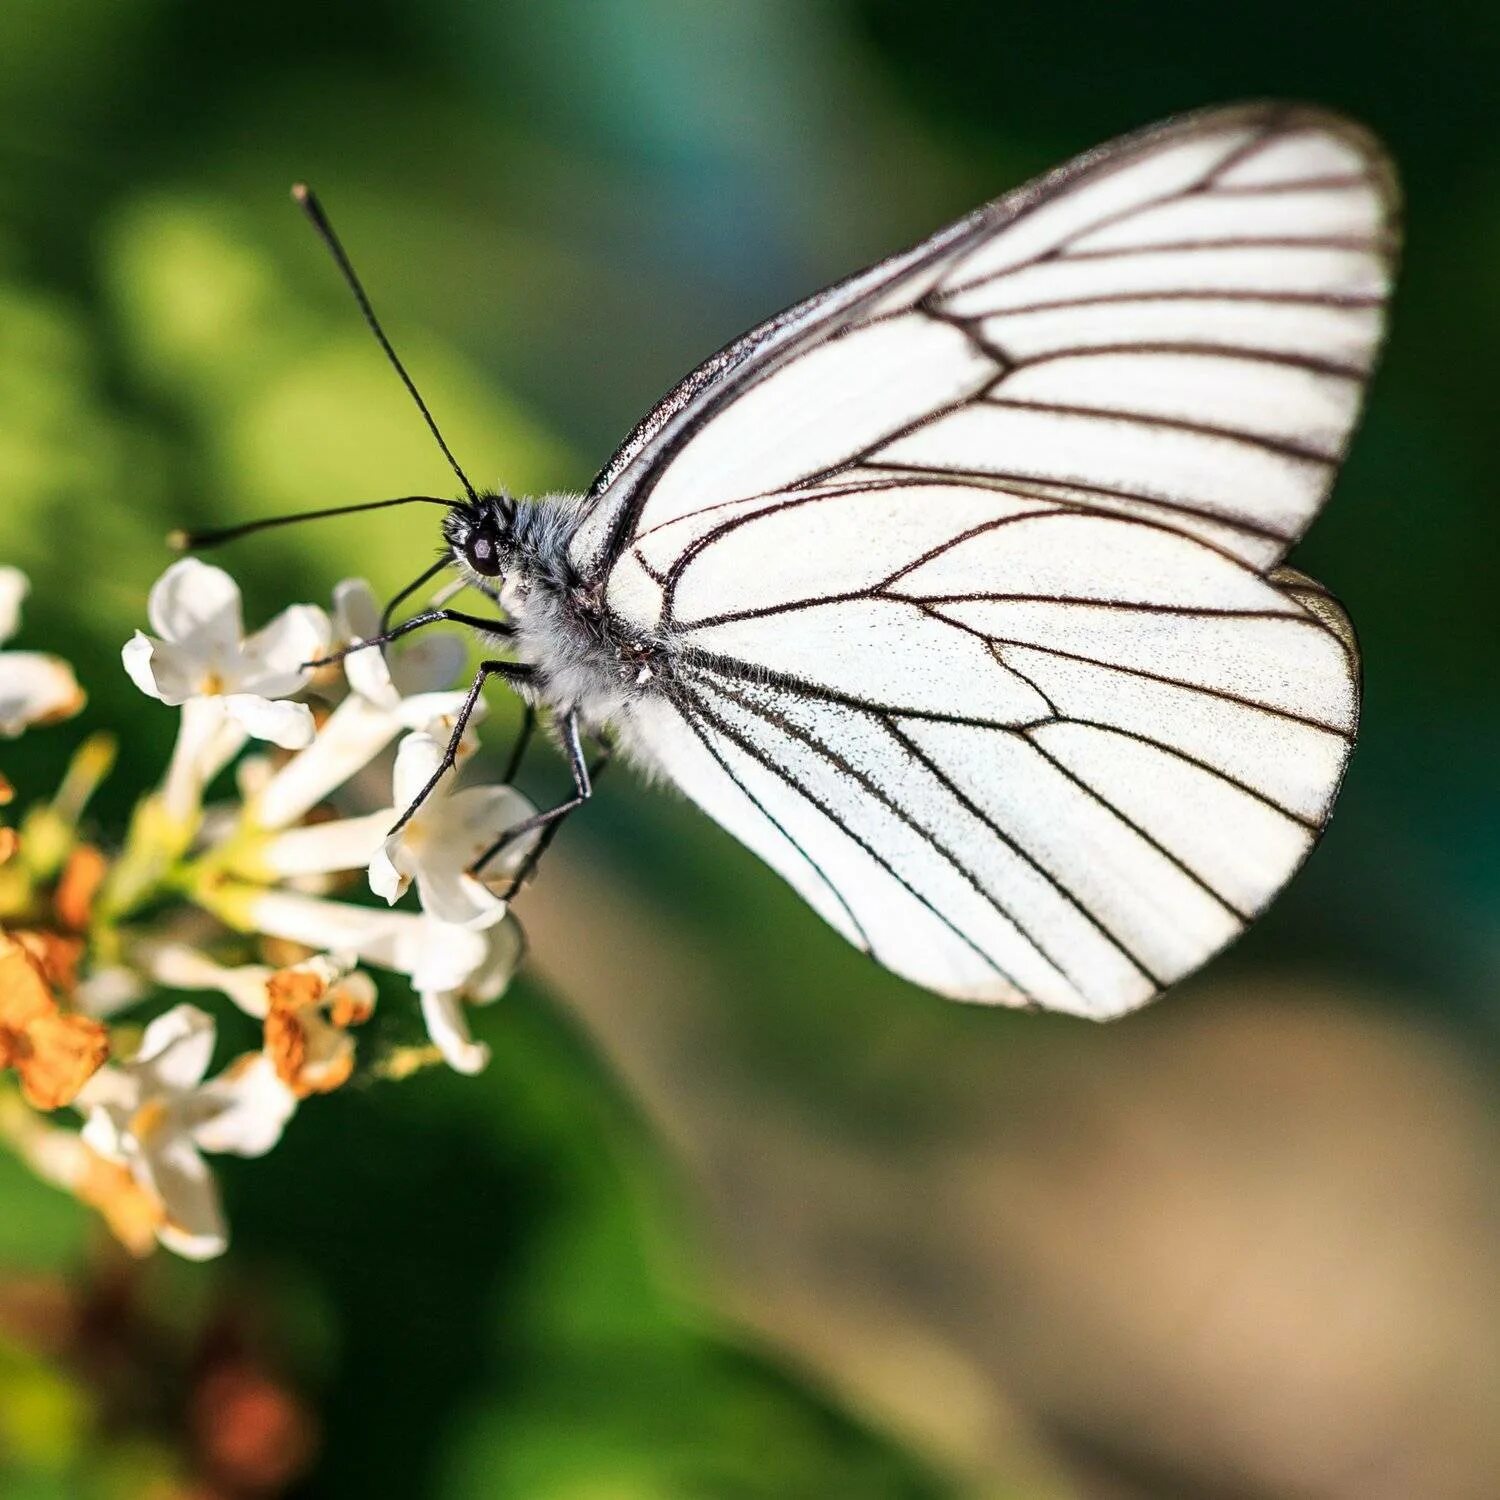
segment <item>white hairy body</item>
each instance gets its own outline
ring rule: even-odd
[[[586,737],[607,739],[651,775],[659,770],[633,730],[635,708],[652,695],[671,648],[666,634],[610,631],[571,568],[568,553],[584,504],[583,496],[559,493],[520,503],[513,524],[513,553],[496,591],[494,581],[475,574],[458,552],[458,567],[475,587],[496,596],[515,635],[508,638],[492,637],[498,647],[533,670],[532,680],[517,685],[517,692],[541,709],[552,726],[574,712]]]

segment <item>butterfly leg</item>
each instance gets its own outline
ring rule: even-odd
[[[439,558],[418,576],[403,587],[383,606],[380,617],[380,633],[389,630],[398,608],[406,599],[419,590],[428,582],[451,566],[451,557],[444,556]]]
[[[524,704],[522,722],[505,769],[500,779],[502,783],[508,785],[513,784],[533,736],[537,720],[537,714],[534,705],[528,702]]]
[[[304,669],[325,667],[337,663],[353,653],[376,646],[383,646],[414,630],[433,623],[446,622],[463,624],[500,638],[511,638],[515,629],[506,621],[476,616],[444,607],[423,612],[380,634],[361,640],[325,656],[302,664]]]
[[[470,874],[478,875],[488,862],[517,839],[540,829],[541,835],[512,880],[506,898],[515,892],[530,873],[568,815],[592,797],[594,779],[608,761],[608,746],[592,768],[588,764],[583,751],[581,729],[576,711],[569,711],[560,722],[562,745],[574,782],[574,795],[560,804],[523,820],[505,831],[470,867]]]
[[[510,901],[530,877],[563,825],[566,817],[566,812],[545,826],[536,843],[526,856],[512,878],[503,895],[503,900]],[[596,781],[609,764],[613,750],[608,744],[601,742],[599,754],[587,769],[592,783]]]
[[[466,697],[458,712],[448,744],[436,770],[390,829],[391,835],[405,826],[443,777],[454,767],[465,731],[487,680],[496,675],[513,684],[525,682],[533,676],[533,669],[526,664],[501,660],[484,660],[480,665]]]

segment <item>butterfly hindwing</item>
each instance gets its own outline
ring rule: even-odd
[[[910,494],[906,489],[809,493],[720,527],[668,583],[663,619],[680,649],[672,690],[633,716],[632,729],[675,781],[786,874],[833,923],[891,968],[944,993],[1105,1016],[1143,1002],[1239,933],[1304,858],[1329,812],[1358,716],[1356,662],[1326,594],[1300,598],[1214,546],[1160,525],[950,483],[924,492],[916,526],[877,528],[879,546],[901,548],[899,564],[847,552],[849,520]],[[809,556],[826,549],[843,564],[838,590],[767,599],[794,515]]]

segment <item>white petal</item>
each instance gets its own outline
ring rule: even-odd
[[[287,749],[302,749],[313,741],[316,725],[310,710],[305,704],[275,701],[250,693],[233,693],[222,699],[226,712],[253,737],[269,741]]]
[[[168,642],[157,640],[137,630],[121,651],[122,662],[129,677],[142,692],[172,706],[179,706],[201,693],[207,676],[206,665],[187,650]]]
[[[148,991],[147,985],[133,970],[123,965],[111,965],[95,969],[78,983],[71,998],[75,1009],[95,1019],[107,1019],[142,999]]]
[[[430,703],[437,711],[431,719],[418,726],[421,730],[437,739],[442,747],[447,747],[456,724],[458,707],[463,705],[469,697],[468,691],[455,690],[446,693],[421,695],[409,701],[413,703]],[[474,752],[478,743],[475,731],[487,715],[487,705],[482,696],[472,704],[465,734],[457,750],[457,761],[460,765]]]
[[[524,953],[524,936],[518,922],[507,914],[506,920],[486,931],[487,951],[484,962],[470,977],[463,987],[466,998],[475,1003],[488,1004],[499,998],[511,981]]]
[[[351,694],[327,718],[308,747],[278,770],[259,794],[254,819],[265,829],[285,828],[366,765],[394,738],[400,726],[397,719]]]
[[[459,690],[420,693],[401,699],[395,711],[403,728],[428,731],[435,725],[441,725],[444,745],[451,734],[452,726],[468,695],[467,690]],[[476,703],[476,712],[470,723],[475,723],[483,706]]]
[[[167,641],[187,646],[203,661],[226,661],[238,655],[243,632],[240,589],[225,571],[190,556],[172,564],[153,586],[148,601],[148,618],[154,630]]]
[[[144,693],[152,697],[161,698],[162,692],[157,683],[153,668],[154,642],[140,630],[136,630],[130,640],[125,643],[121,653],[124,669],[134,684]]]
[[[424,911],[441,923],[482,929],[497,922],[505,915],[505,903],[479,881],[465,873],[461,864],[441,864],[434,861],[418,864],[415,877],[420,902]]]
[[[379,631],[380,610],[374,592],[367,580],[360,578],[349,578],[341,581],[334,587],[334,627],[339,641],[368,638]]]
[[[372,590],[366,580],[355,578],[341,581],[334,589],[335,612],[334,627],[336,641],[342,646],[352,645],[369,639],[380,632],[380,611]],[[381,709],[394,710],[399,700],[384,654],[377,647],[356,651],[343,662],[345,675],[353,692]]]
[[[441,809],[440,839],[454,846],[456,859],[466,868],[492,847],[500,835],[534,814],[537,810],[528,799],[509,785],[466,788],[449,797]],[[486,883],[516,872],[540,835],[539,829],[512,841],[486,865],[483,873]]]
[[[372,705],[389,713],[395,713],[400,703],[400,696],[394,685],[389,667],[380,649],[376,647],[361,648],[345,658],[343,664],[346,678],[352,691]]]
[[[163,801],[171,816],[188,818],[199,805],[205,787],[245,744],[246,733],[242,726],[228,717],[223,699],[193,697],[183,703],[178,732],[163,789]]]
[[[41,652],[0,652],[0,735],[14,739],[30,725],[68,716],[82,707],[83,696],[71,668],[59,658]]]
[[[376,649],[360,651],[345,660],[345,670],[351,689],[381,706],[394,709],[401,699],[439,689],[451,683],[467,657],[468,647],[464,640],[456,634],[424,631],[421,636],[383,653]],[[345,645],[369,639],[380,632],[381,611],[369,584],[362,579],[345,579],[334,589],[336,638]],[[411,728],[419,727],[427,721],[410,716],[405,719]]]
[[[218,1227],[197,1233],[191,1233],[169,1221],[157,1229],[158,1238],[163,1247],[185,1259],[200,1262],[211,1260],[223,1254],[228,1247],[228,1235],[220,1214]],[[217,1190],[214,1186],[215,1202],[217,1207]]]
[[[362,817],[334,820],[291,829],[276,836],[259,851],[259,858],[270,871],[281,878],[359,869],[368,865],[381,848],[394,818],[393,810],[385,809]]]
[[[114,1110],[129,1111],[136,1107],[141,1093],[140,1081],[128,1070],[107,1062],[87,1080],[76,1097],[76,1107],[83,1112]]]
[[[485,960],[487,949],[483,933],[447,926],[410,912],[380,910],[272,889],[259,893],[247,910],[258,931],[316,948],[345,951],[370,964],[411,976],[416,988],[444,988],[460,986]]]
[[[168,1220],[157,1232],[163,1246],[188,1259],[207,1260],[224,1252],[229,1240],[212,1171],[189,1139],[175,1136],[160,1149],[150,1153],[137,1165],[137,1175],[161,1198]]]
[[[130,1065],[155,1083],[170,1089],[186,1091],[198,1084],[207,1070],[215,1043],[215,1024],[211,1016],[195,1006],[183,1002],[155,1019],[145,1028],[138,1050]]]
[[[312,974],[327,991],[349,979],[357,961],[354,955],[348,953],[330,952],[320,952],[290,967],[297,972]],[[361,980],[367,976],[360,975]]]
[[[264,1052],[243,1056],[198,1091],[198,1099],[215,1110],[192,1129],[192,1139],[205,1151],[252,1157],[265,1154],[277,1144],[286,1124],[296,1110],[297,1098],[278,1076],[273,1062]]]
[[[132,1149],[127,1140],[124,1124],[127,1117],[124,1111],[112,1107],[96,1106],[89,1108],[80,1136],[85,1145],[97,1154],[109,1160],[120,1162],[128,1159]],[[80,1106],[75,1099],[75,1106]]]
[[[400,932],[393,956],[393,967],[408,974],[419,993],[462,988],[485,963],[489,950],[486,932],[446,924],[424,917],[413,919],[414,925]]]
[[[300,690],[310,674],[303,664],[327,654],[331,636],[331,627],[324,610],[312,605],[297,605],[285,610],[243,644],[236,687],[267,697],[282,697]]]
[[[180,943],[142,944],[136,952],[136,958],[147,977],[156,983],[170,988],[217,991],[227,996],[244,1012],[258,1019],[264,1019],[268,1009],[266,986],[274,970],[266,965],[249,964],[231,967],[221,965],[197,950]]]
[[[398,748],[393,774],[393,805],[404,811],[422,793],[441,766],[445,750],[445,742],[423,730],[404,736]],[[447,791],[452,772],[433,787],[431,796],[441,796]]]
[[[464,1003],[456,991],[423,992],[420,997],[421,1010],[430,1037],[447,1063],[458,1072],[473,1075],[483,1070],[490,1058],[490,1050],[485,1044],[473,1042],[470,1034]]]
[[[395,650],[389,670],[397,692],[403,696],[425,694],[452,683],[467,659],[469,647],[463,637],[450,632],[431,632]]]
[[[396,967],[377,955],[394,953],[402,925],[416,926],[421,920],[410,913],[395,913],[283,891],[269,889],[256,894],[247,912],[259,932],[315,948],[345,950],[386,967]]]
[[[398,864],[403,852],[401,834],[397,833],[386,838],[370,859],[368,879],[371,890],[392,905],[404,895],[410,884],[410,877]]]
[[[13,566],[0,567],[0,642],[10,639],[19,629],[21,604],[29,591],[29,582],[23,572]]]

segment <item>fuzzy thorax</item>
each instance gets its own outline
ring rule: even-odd
[[[475,587],[499,601],[515,630],[514,654],[535,670],[534,698],[557,715],[575,709],[591,732],[628,717],[629,705],[644,692],[654,691],[664,649],[661,643],[622,634],[619,622],[605,610],[597,590],[582,577],[570,559],[569,548],[581,517],[582,497],[561,493],[522,503],[502,494],[485,494],[454,508],[444,522],[444,535],[459,568]]]

